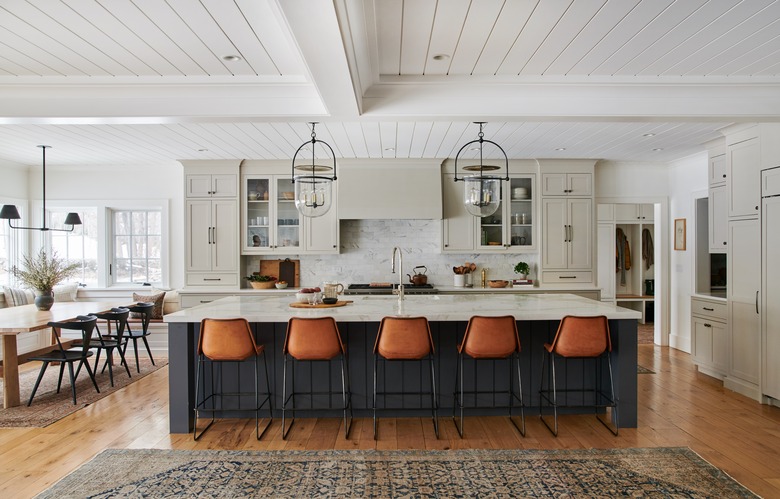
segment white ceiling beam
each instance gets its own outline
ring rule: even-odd
[[[292,0],[284,1],[276,0],[281,13],[281,20],[287,23],[287,27],[294,38],[312,81],[317,89],[327,111],[332,116],[337,116],[348,119],[359,116],[360,112],[359,94],[353,81],[333,0]]]

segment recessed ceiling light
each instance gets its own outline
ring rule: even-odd
[[[560,147],[555,149],[557,151],[564,151],[567,149],[564,147]]]
[[[240,56],[236,55],[226,55],[222,57],[223,60],[229,62],[234,62],[242,60],[242,58]]]
[[[210,151],[206,148],[201,148],[196,150],[199,152],[206,152]]]
[[[662,148],[653,148],[652,151],[659,152],[657,151],[661,151],[664,149]]]
[[[433,60],[440,61],[445,60],[450,58],[451,57],[447,54],[438,54],[436,55],[432,56]]]
[[[643,134],[643,137],[651,137],[655,136],[655,133],[647,133]]]
[[[391,147],[387,147],[389,148],[385,148],[384,151],[392,152],[395,151],[395,148]]]

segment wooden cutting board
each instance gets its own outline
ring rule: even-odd
[[[325,303],[312,304],[296,302],[290,303],[289,306],[293,308],[326,308],[341,307],[347,305],[348,303],[352,303],[352,301],[338,301],[334,304],[323,304]]]
[[[260,260],[259,274],[264,275],[271,275],[277,277],[279,281],[286,281],[290,287],[300,287],[300,261],[288,259],[277,259],[273,260]]]

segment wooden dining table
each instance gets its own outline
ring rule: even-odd
[[[20,405],[20,391],[19,368],[20,358],[17,347],[17,338],[20,333],[39,331],[47,328],[50,321],[65,321],[80,315],[98,312],[126,304],[125,302],[91,301],[55,302],[50,311],[40,311],[33,304],[0,309],[0,335],[2,336],[3,360],[2,368],[4,408],[14,407]],[[42,352],[53,348],[46,347],[35,352]],[[25,362],[24,354],[20,359]]]

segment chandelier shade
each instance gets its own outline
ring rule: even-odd
[[[331,208],[333,199],[332,190],[332,185],[336,178],[336,164],[335,155],[330,145],[323,141],[316,138],[315,125],[318,123],[311,123],[311,140],[303,143],[295,152],[292,162],[292,182],[294,186],[294,197],[296,209],[304,217],[314,218],[326,214]],[[318,147],[333,160],[332,166],[316,164],[316,151]],[[304,163],[304,153],[311,151],[311,158],[306,158]],[[328,176],[325,172],[331,172],[332,176]]]
[[[14,226],[11,221],[21,219],[18,209],[15,205],[3,205],[0,211],[0,220],[8,220],[9,227],[13,229],[28,230],[35,230],[45,232],[50,231],[69,232],[73,231],[76,225],[81,225],[82,221],[77,213],[73,212],[68,213],[64,222],[64,226],[69,226],[69,228],[51,228],[46,226],[46,149],[52,147],[47,145],[38,145],[42,150],[42,211],[42,223],[41,227]]]
[[[497,211],[501,201],[501,181],[509,181],[508,158],[503,148],[495,142],[485,139],[483,130],[484,122],[474,122],[480,126],[478,138],[463,145],[458,152],[455,159],[455,181],[464,181],[464,205],[468,213],[477,217],[483,217],[491,215]],[[502,154],[505,171],[505,176],[487,174],[486,172],[500,170],[500,166],[485,164],[484,149],[485,143],[493,146]],[[476,173],[458,178],[458,162],[465,160],[462,157],[467,150],[478,150],[478,163],[462,167],[463,170]]]

